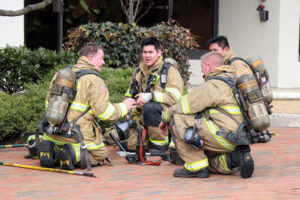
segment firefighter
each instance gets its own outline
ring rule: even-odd
[[[184,83],[175,63],[170,60],[168,61],[163,59],[161,46],[159,41],[153,37],[148,37],[143,40],[141,45],[142,49],[142,60],[139,64],[139,66],[135,71],[130,82],[129,88],[125,95],[128,97],[135,97],[137,100],[137,109],[131,112],[131,118],[139,120],[147,131],[149,145],[147,147],[149,152],[165,152],[169,146],[169,139],[168,135],[162,135],[158,127],[161,120],[161,113],[179,100],[183,92],[184,87]],[[129,139],[122,143],[128,150],[136,150],[137,138],[137,134],[135,129],[131,129]]]
[[[214,79],[210,80],[213,76],[234,78],[234,70],[232,66],[224,65],[222,55],[216,52],[205,53],[201,58],[202,71],[205,77],[205,82],[182,97],[178,103],[172,106],[162,114],[162,121],[159,127],[163,134],[169,125],[171,133],[175,135],[178,154],[184,161],[184,167],[180,169],[176,169],[173,175],[176,177],[189,177],[208,178],[210,172],[225,174],[231,174],[237,171],[239,167],[243,178],[247,178],[253,175],[254,165],[249,146],[244,146],[238,147],[233,143],[228,140],[228,134],[237,132],[238,128],[243,121],[243,116],[234,96],[231,87],[223,81]]]
[[[229,43],[226,37],[222,36],[218,36],[218,37],[213,38],[208,41],[209,49],[211,51],[217,52],[221,54],[223,57],[225,65],[226,64],[231,65],[233,66],[235,70],[235,74],[239,77],[242,75],[247,74],[253,74],[251,70],[247,64],[244,61],[240,60],[236,60],[229,64],[229,60],[235,57],[237,57],[236,56],[233,51],[231,47],[230,49]]]
[[[238,77],[247,74],[252,75],[257,78],[257,84],[259,84],[264,98],[265,104],[269,114],[272,113],[270,105],[273,99],[273,97],[270,85],[268,82],[269,77],[262,79],[262,76],[266,76],[261,74],[262,72],[265,73],[266,69],[263,70],[256,66],[253,66],[253,63],[245,60],[235,55],[232,49],[229,45],[228,39],[224,36],[218,36],[213,38],[208,41],[209,49],[210,51],[219,52],[223,57],[225,65],[230,65],[234,67],[235,73]],[[268,131],[262,132],[258,131],[253,133],[252,138],[252,143],[260,142],[264,143],[270,141],[272,134]],[[257,77],[257,72],[259,72],[259,77]],[[252,64],[252,69],[250,66],[250,63]],[[263,61],[260,59],[261,63]]]
[[[75,127],[74,131],[82,135],[82,143],[79,144],[77,140],[70,135],[69,137],[62,133],[56,134],[55,133],[51,134],[48,126],[46,133],[44,133],[42,142],[40,143],[39,152],[41,166],[46,167],[55,167],[55,160],[58,160],[62,169],[73,169],[83,158],[84,151],[81,151],[83,147],[88,153],[84,159],[90,162],[91,166],[98,166],[103,160],[107,158],[108,151],[103,142],[101,129],[96,120],[97,119],[104,121],[115,121],[125,116],[131,109],[135,107],[135,99],[129,98],[120,103],[111,103],[109,100],[109,92],[102,78],[98,76],[101,71],[102,66],[105,64],[104,59],[104,53],[101,47],[93,44],[88,44],[80,50],[81,55],[76,64],[72,67],[72,71],[77,72],[83,72],[88,73],[78,78],[76,86],[76,95],[74,99],[70,104],[69,111],[67,114],[67,121],[71,127]],[[46,98],[46,107],[48,107],[48,101],[51,100],[51,93],[49,92]],[[56,73],[50,85],[50,91],[53,92],[52,88],[57,75]],[[58,80],[62,83],[67,83],[67,80]],[[70,123],[74,121],[74,125]],[[47,118],[48,109],[46,115]]]

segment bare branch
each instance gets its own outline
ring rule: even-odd
[[[123,0],[120,0],[121,6],[124,13],[127,17],[128,19],[129,17],[129,8],[127,11],[125,4],[124,6]]]
[[[137,19],[136,18],[136,23],[143,17],[148,13],[154,4],[153,0],[149,6],[148,6],[146,11]]]
[[[0,16],[10,16],[8,17],[19,16],[24,15],[30,12],[35,10],[39,10],[44,8],[51,4],[52,2],[52,0],[45,0],[43,1],[35,4],[31,4],[22,9],[16,11],[8,10],[1,10],[0,8]]]
[[[134,19],[140,11],[142,7],[142,3],[141,4],[140,8],[139,6],[140,2],[144,2],[142,1],[144,0],[137,0],[137,4],[135,8],[134,15]]]

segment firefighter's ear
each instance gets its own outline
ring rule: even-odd
[[[229,47],[224,47],[223,51],[228,52],[229,51]]]
[[[157,52],[159,57],[160,56],[162,55],[162,50],[160,49],[159,48]]]

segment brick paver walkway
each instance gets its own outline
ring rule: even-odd
[[[94,178],[26,169],[4,166],[0,166],[0,199],[6,200],[15,199],[61,199],[65,200],[70,199],[171,199],[262,199],[266,200],[281,199],[300,199],[300,128],[271,128],[272,131],[280,134],[272,138],[271,142],[263,144],[261,143],[252,145],[252,153],[255,163],[255,170],[252,178],[248,179],[242,179],[239,174],[231,175],[217,175],[213,174],[207,179],[203,179],[195,178],[191,179],[183,178],[176,178],[172,176],[173,172],[178,166],[163,162],[161,166],[144,166],[132,164],[128,164],[124,158],[115,154],[114,149],[110,147],[111,158],[114,162],[114,166],[105,165],[101,167],[93,168],[93,172],[98,178]],[[23,158],[27,153],[27,148],[15,148],[11,149],[0,149],[0,161],[21,164],[39,166],[39,160],[27,160]],[[151,157],[147,160],[156,159],[158,157]]]

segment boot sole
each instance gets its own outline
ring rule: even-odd
[[[248,154],[243,156],[242,161],[240,168],[240,174],[242,178],[250,178],[252,176],[254,169],[254,162],[250,154],[250,153]]]
[[[176,175],[176,169],[173,175],[174,177],[185,178],[208,178],[209,176],[209,172],[207,169],[207,173],[183,173],[185,174],[181,173],[182,174],[178,173]]]

